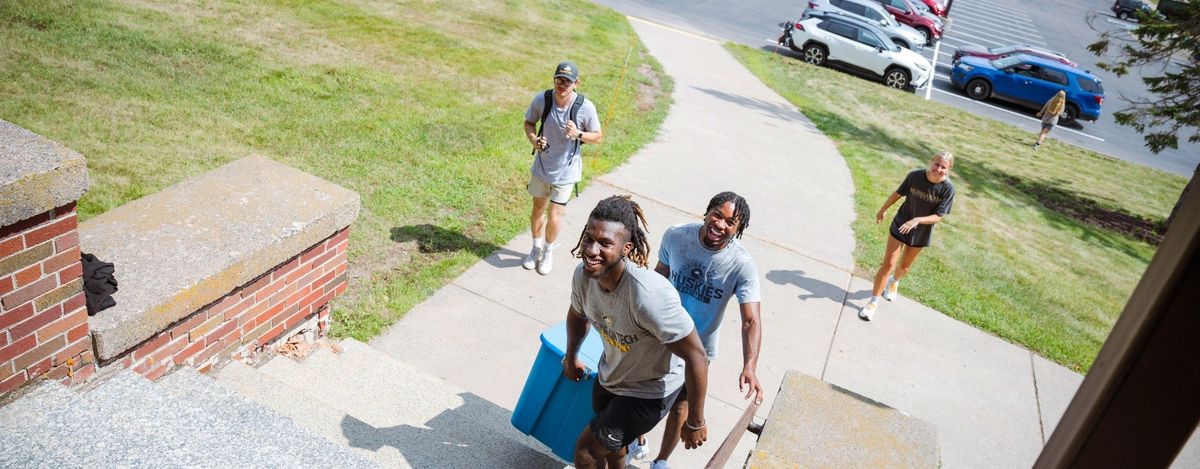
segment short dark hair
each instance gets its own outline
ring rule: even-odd
[[[749,226],[751,212],[747,202],[743,197],[731,191],[726,191],[718,194],[711,199],[705,212],[706,215],[714,209],[723,205],[727,202],[732,202],[734,205],[734,219],[738,221],[739,225],[735,237],[741,238],[745,230]]]
[[[589,220],[617,222],[623,224],[630,234],[629,242],[633,243],[633,249],[628,257],[635,263],[644,268],[648,267],[649,245],[646,232],[648,226],[641,207],[627,195],[623,196],[614,195],[599,202],[589,215]],[[574,257],[582,257],[582,243],[586,228],[581,234],[576,246],[570,251]]]

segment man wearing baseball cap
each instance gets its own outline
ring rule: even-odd
[[[554,87],[535,96],[525,114],[524,125],[525,136],[535,150],[527,189],[533,199],[531,219],[532,249],[521,265],[526,269],[536,269],[540,275],[549,275],[553,265],[553,254],[564,210],[575,186],[582,179],[582,165],[581,152],[582,144],[597,144],[603,139],[600,122],[594,103],[575,90],[580,84],[578,67],[570,60],[557,64],[554,73]]]

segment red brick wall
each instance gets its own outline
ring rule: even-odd
[[[53,379],[70,377],[86,379],[95,369],[88,326],[84,295],[82,291],[82,270],[75,204],[71,203],[0,229],[0,396],[44,374]]]
[[[329,313],[326,303],[346,290],[348,227],[344,229],[230,293],[220,300],[176,323],[137,346],[117,361],[122,367],[131,368],[150,379],[156,379],[175,366],[187,365],[205,371],[218,360],[258,351],[266,344],[316,315],[324,325]]]

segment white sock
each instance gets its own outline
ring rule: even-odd
[[[872,296],[869,302],[869,303],[873,303],[878,304],[880,303],[882,297],[880,296]]]
[[[542,248],[545,244],[544,238],[534,238],[533,241],[533,247],[538,248]]]

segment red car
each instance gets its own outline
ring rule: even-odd
[[[965,56],[974,56],[983,58],[989,60],[994,60],[1018,54],[1025,54],[1040,57],[1059,62],[1072,67],[1077,67],[1077,64],[1068,59],[1065,55],[1057,52],[1041,49],[1026,45],[1011,45],[992,48],[990,49],[977,46],[962,46],[955,51],[952,57],[952,65],[956,64]]]
[[[922,3],[927,6],[932,13],[940,17],[946,17],[946,10],[944,1],[940,2],[937,0],[922,0]]]
[[[879,3],[901,23],[910,26],[926,35],[927,40],[926,45],[932,45],[942,37],[944,26],[943,22],[934,15],[924,13],[928,10],[923,3],[919,6],[915,5],[909,0],[874,0]]]

